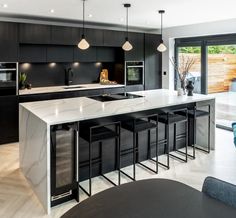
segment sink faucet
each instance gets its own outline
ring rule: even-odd
[[[65,69],[65,85],[69,86],[70,85],[72,84],[73,80],[72,80],[74,75],[73,72],[72,68],[67,68],[69,69]]]

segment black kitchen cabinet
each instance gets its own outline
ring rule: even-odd
[[[47,50],[46,46],[40,45],[35,45],[21,44],[19,48],[19,61],[22,62],[41,63],[45,63],[47,60]]]
[[[116,57],[116,53],[115,48],[109,47],[97,47],[97,61],[100,62],[115,62],[116,60],[115,61]]]
[[[78,91],[64,91],[66,92],[62,92],[46,93],[36,94],[24,95],[20,95],[19,99],[20,103],[27,102],[40,101],[47,100],[51,100],[67,98],[79,97],[80,96],[80,92]]]
[[[1,96],[0,99],[0,124],[1,128],[0,135],[0,144],[2,144],[16,142],[18,141],[18,96]]]
[[[91,29],[85,28],[84,32],[86,40],[87,40],[91,47],[92,46],[103,46],[103,30],[97,29]],[[83,31],[81,27],[80,29],[80,33],[79,42],[81,39],[81,35]]]
[[[125,60],[128,61],[144,61],[144,34],[142,33],[136,33],[130,32],[129,35],[129,40],[133,47],[134,48],[130,51],[125,52]]]
[[[125,88],[124,87],[120,87],[118,88],[110,88],[104,89],[103,94],[113,94],[124,93],[125,92]]]
[[[59,26],[51,26],[51,44],[60,45],[74,45],[78,44],[78,43],[80,39],[80,28],[67,27]]]
[[[155,89],[159,89],[162,88],[162,55],[161,53],[157,51],[157,47],[160,43],[161,37],[161,35],[151,34],[145,34],[145,90]]]
[[[47,62],[73,62],[73,46],[60,46],[57,45],[53,46],[47,46]]]
[[[50,44],[51,42],[51,27],[47,25],[31,24],[20,24],[19,27],[19,41],[20,43],[35,44]]]
[[[0,62],[16,62],[18,57],[18,31],[17,24],[14,23],[2,22],[0,24]]]
[[[95,89],[91,90],[81,90],[80,93],[80,97],[87,97],[99,95],[103,94],[103,89]]]
[[[76,47],[74,47],[74,62],[96,62],[97,60],[96,51],[96,47],[92,47],[90,46],[87,50],[83,50],[79,49],[76,45]]]
[[[114,47],[121,47],[125,41],[125,32],[119,31],[108,30],[104,30],[104,35],[103,37],[104,41],[103,45],[105,46]]]
[[[125,92],[142,91],[144,90],[144,86],[142,85],[129,85],[131,86],[126,86],[125,88]]]

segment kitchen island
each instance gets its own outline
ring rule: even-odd
[[[55,125],[68,123],[81,122],[88,120],[108,118],[111,117],[118,117],[117,120],[124,115],[139,112],[175,107],[186,107],[190,105],[204,108],[208,105],[211,105],[211,129],[210,133],[211,141],[211,149],[214,149],[215,141],[215,99],[209,96],[196,94],[192,97],[184,96],[177,96],[177,92],[163,89],[155,90],[134,92],[132,93],[143,97],[130,99],[126,99],[114,101],[100,101],[90,98],[84,97],[45,101],[20,104],[20,168],[47,212],[50,213],[51,203],[51,131],[51,127]],[[204,145],[207,137],[207,120],[201,120],[197,124],[197,137],[199,144]]]

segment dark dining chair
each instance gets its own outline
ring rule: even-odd
[[[203,184],[202,191],[204,193],[210,197],[220,201],[226,204],[235,208],[236,208],[236,185],[223,181],[213,177],[206,177],[206,178]]]

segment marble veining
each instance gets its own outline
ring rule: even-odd
[[[109,116],[122,114],[134,112],[145,110],[154,109],[171,106],[185,104],[194,102],[205,101],[214,99],[215,98],[206,95],[202,95],[196,94],[192,97],[184,96],[177,96],[177,92],[163,89],[157,90],[151,90],[147,91],[131,92],[143,96],[143,98],[130,99],[114,101],[106,102],[101,102],[85,97],[71,98],[67,99],[53,100],[37,102],[26,103],[20,104],[20,107],[23,107],[38,117],[43,121],[50,125],[58,124],[68,122],[72,122],[96,118]]]
[[[19,95],[23,95],[38,94],[48,93],[61,92],[77,91],[97,89],[117,88],[125,87],[123,86],[125,85],[120,84],[102,85],[98,83],[93,83],[95,84],[83,84],[79,85],[61,86],[56,86],[42,87],[38,87],[29,89],[19,90]],[[81,88],[74,88],[72,87],[77,87],[75,86],[81,86]],[[71,87],[71,89],[66,89],[69,87]]]
[[[23,108],[20,108],[19,118],[20,120],[20,132],[19,141],[20,147],[19,151],[20,168],[31,187],[38,197],[46,211],[50,214],[50,184],[50,149],[49,142],[50,144],[49,136],[48,125],[33,114]]]

